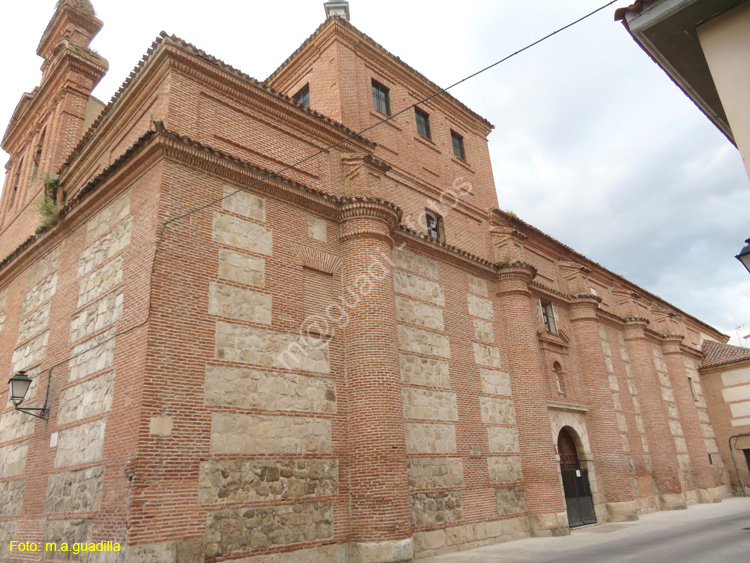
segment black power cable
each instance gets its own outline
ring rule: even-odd
[[[560,33],[580,23],[621,0],[613,0],[596,9],[514,52],[411,105],[370,126],[308,156],[231,193],[167,220],[162,223],[151,266],[148,311],[146,317],[142,322],[125,329],[79,353],[71,356],[48,368],[50,378],[52,370],[118,337],[129,333],[147,324],[151,318],[153,293],[153,281],[157,260],[167,227],[172,223],[185,218],[237,194],[278,176],[339,146],[346,143],[410,110],[503,63]]]

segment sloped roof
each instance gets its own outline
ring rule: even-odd
[[[702,349],[704,355],[704,359],[701,368],[713,367],[721,365],[739,362],[746,360],[750,360],[750,349],[749,349],[707,340],[703,342]]]
[[[286,102],[294,105],[320,120],[339,130],[347,137],[355,137],[361,142],[374,146],[374,142],[342,124],[314,110],[279,92],[241,71],[227,64],[192,44],[174,35],[170,35],[162,31],[153,42],[147,51],[87,131],[72,152],[68,160],[72,161],[85,147],[91,140],[99,127],[108,116],[136,79],[141,74],[157,52],[166,45],[172,45],[215,66],[228,73]]]
[[[262,83],[268,85],[287,67],[302,53],[315,38],[322,33],[324,29],[330,25],[341,25],[348,29],[365,42],[371,47],[388,57],[394,60],[411,74],[420,80],[425,82],[430,88],[440,92],[443,88],[431,81],[424,75],[406,63],[399,57],[391,53],[380,44],[346,20],[338,16],[331,16],[322,24]],[[496,127],[485,118],[474,111],[447,92],[443,92],[441,95],[445,96],[451,100],[471,115],[491,129]]]

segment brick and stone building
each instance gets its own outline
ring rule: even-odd
[[[49,421],[16,411],[3,395],[0,425],[0,559],[164,562],[245,561],[399,561],[529,536],[566,534],[575,523],[635,519],[639,513],[716,500],[729,494],[725,460],[717,445],[698,368],[705,341],[726,342],[726,336],[499,208],[487,148],[492,124],[446,93],[410,108],[440,89],[338,15],[331,15],[269,79],[259,82],[175,36],[160,35],[105,108],[90,94],[108,66],[88,45],[102,26],[88,0],[61,0],[39,46],[44,72],[40,86],[22,97],[2,142],[10,157],[0,208],[0,362],[10,375],[24,370],[34,381],[23,407],[50,406]],[[9,540],[37,542],[119,542],[121,552],[10,554]],[[45,217],[35,210],[46,196]]]

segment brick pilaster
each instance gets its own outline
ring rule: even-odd
[[[613,503],[625,503],[635,501],[627,469],[627,462],[621,441],[614,438],[620,433],[617,420],[598,328],[597,309],[601,299],[595,295],[579,294],[572,299],[570,314],[574,337],[578,348],[583,382],[587,391],[587,400],[592,408],[587,415],[587,427],[591,443],[597,477],[607,502],[610,520],[630,520],[635,519],[636,506],[619,505],[617,508]]]
[[[391,231],[399,221],[398,210],[391,205],[373,199],[353,198],[342,209],[343,282],[347,303],[357,299],[357,304],[348,308],[345,355],[349,419],[351,525],[353,545],[360,545],[359,560],[400,561],[411,548],[410,511],[401,378],[398,357],[395,303],[391,255],[393,245]]]
[[[662,349],[679,415],[684,437],[687,442],[693,477],[697,489],[709,489],[716,486],[712,469],[709,463],[701,426],[698,417],[695,400],[691,391],[682,351],[680,347],[684,337],[680,335],[667,334],[663,336]]]
[[[552,533],[566,533],[554,516],[565,511],[555,447],[553,440],[546,395],[540,392],[546,385],[530,297],[529,284],[536,274],[536,270],[530,265],[520,262],[515,262],[500,268],[498,276],[498,297],[503,322],[504,338],[508,352],[508,363],[512,389],[516,410],[526,498],[528,507],[532,534],[552,529]]]
[[[648,439],[649,453],[652,462],[654,478],[660,494],[662,509],[685,508],[684,502],[674,495],[682,495],[682,487],[679,476],[679,468],[674,440],[671,431],[656,368],[654,364],[652,348],[645,334],[645,330],[650,321],[639,317],[631,316],[625,318],[625,339],[633,373],[637,393],[642,409],[643,417]]]

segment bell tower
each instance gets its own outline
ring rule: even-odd
[[[6,176],[0,204],[0,230],[4,231],[0,251],[3,256],[34,232],[40,221],[37,209],[45,181],[60,172],[68,157],[87,129],[105,106],[90,94],[108,70],[108,62],[88,47],[102,26],[89,0],[58,0],[55,13],[44,32],[36,52],[43,59],[41,84],[22,96],[4,133],[1,146],[11,156],[6,165]],[[62,204],[62,193],[56,199]]]

